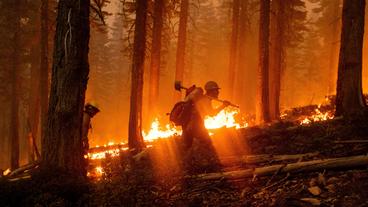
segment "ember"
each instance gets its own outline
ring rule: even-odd
[[[102,167],[100,166],[95,167],[92,171],[91,171],[87,173],[87,176],[93,178],[91,177],[97,178],[101,177],[104,173],[104,171]]]

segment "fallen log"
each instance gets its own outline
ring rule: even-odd
[[[264,167],[243,170],[215,173],[201,174],[193,176],[189,176],[185,178],[201,180],[203,181],[208,180],[223,179],[221,178],[232,179],[248,178],[256,176],[265,176],[274,174],[275,172],[284,173],[294,173],[315,171],[331,169],[350,168],[364,166],[368,165],[368,155],[361,155],[359,156],[345,157],[320,160],[307,161],[294,163],[283,165],[281,164]]]
[[[31,179],[31,175],[25,175],[23,176],[10,179],[7,180],[10,182],[15,182],[20,180]]]
[[[233,163],[248,164],[255,164],[269,162],[273,162],[289,160],[297,160],[314,157],[319,155],[319,153],[318,152],[315,152],[311,153],[300,154],[286,155],[274,155],[270,154],[254,155],[249,155],[237,157],[230,157],[220,158],[221,163],[226,165],[227,164]]]
[[[28,170],[32,169],[36,167],[40,164],[40,161],[36,161],[32,163],[30,163],[28,164],[16,169],[15,170],[10,172],[8,175],[5,176],[3,176],[8,178],[13,177],[22,173],[26,171],[27,170]]]

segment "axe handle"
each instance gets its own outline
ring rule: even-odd
[[[212,99],[223,103],[226,101],[224,100],[218,99],[210,97]],[[230,102],[230,106],[237,107],[235,108],[240,108],[239,105],[238,105],[231,103]]]

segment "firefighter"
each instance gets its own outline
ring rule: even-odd
[[[86,104],[84,108],[83,118],[82,129],[82,142],[84,151],[84,155],[88,153],[89,146],[88,137],[88,133],[91,128],[91,119],[100,111],[97,105],[93,102],[90,102]]]
[[[219,93],[220,88],[216,82],[212,81],[208,81],[205,85],[205,95],[203,89],[198,87],[192,90],[186,97],[184,101],[192,103],[192,108],[190,116],[190,120],[182,126],[183,132],[182,136],[184,143],[184,148],[189,149],[192,145],[194,137],[203,142],[210,142],[209,134],[204,124],[204,120],[206,116],[214,116],[218,114],[222,110],[226,107],[230,105],[230,102],[224,101],[222,105],[216,108],[213,108],[212,103],[212,99],[218,99]]]

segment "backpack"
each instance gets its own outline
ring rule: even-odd
[[[174,123],[177,126],[182,126],[186,124],[190,119],[191,118],[192,102],[188,102],[180,101],[175,104],[169,115],[169,117],[170,121]]]

